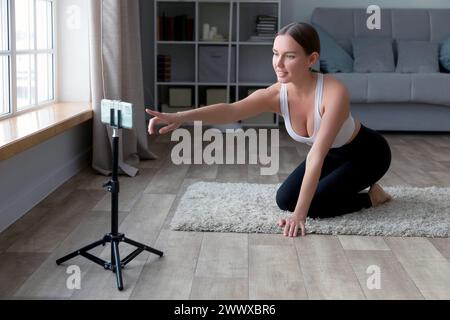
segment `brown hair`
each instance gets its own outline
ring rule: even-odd
[[[320,39],[317,32],[314,27],[309,24],[301,22],[293,22],[283,27],[277,32],[276,36],[281,35],[285,35],[285,34],[289,35],[299,43],[301,47],[305,50],[306,54],[309,55],[314,52],[320,53]]]

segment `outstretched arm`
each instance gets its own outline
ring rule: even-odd
[[[223,124],[245,119],[252,117],[264,112],[273,112],[273,92],[268,89],[259,89],[247,97],[241,100],[231,104],[221,103],[181,112],[173,113],[163,113],[147,109],[146,110],[147,113],[154,116],[150,121],[148,128],[149,135],[155,133],[155,125],[162,123],[167,125],[159,130],[159,133],[163,134],[175,129],[185,122],[202,121],[207,124]]]

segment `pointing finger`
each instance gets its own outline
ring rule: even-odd
[[[155,116],[159,116],[160,114],[159,112],[149,109],[145,109],[146,112],[151,115]]]

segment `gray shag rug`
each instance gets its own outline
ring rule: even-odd
[[[256,233],[282,233],[282,228],[277,226],[277,222],[280,218],[290,216],[290,212],[280,210],[277,206],[275,200],[276,191],[281,184],[222,183],[216,182],[198,182],[189,186],[180,200],[170,225],[172,230]],[[306,225],[306,233],[386,236],[448,237],[450,232],[450,188],[430,187],[382,187],[393,197],[392,201],[375,208],[362,209],[361,211],[337,217],[320,219],[307,218]]]

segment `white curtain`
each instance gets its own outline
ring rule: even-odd
[[[133,177],[137,174],[140,160],[157,158],[149,149],[146,130],[141,51],[139,4],[139,0],[89,0],[89,7],[90,75],[91,81],[91,100],[94,112],[93,129],[93,152],[92,167],[101,174],[107,175],[111,174],[112,168],[111,143],[112,130],[106,125],[101,123],[100,103],[101,99],[121,100],[133,103],[133,130],[122,129],[119,138],[119,171]]]

